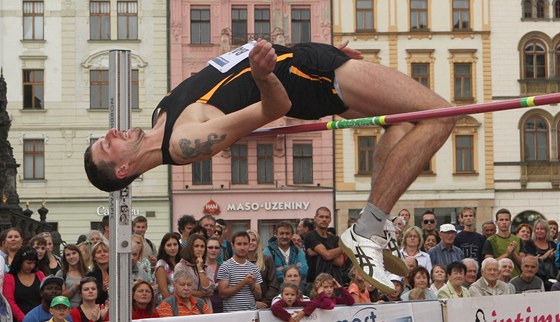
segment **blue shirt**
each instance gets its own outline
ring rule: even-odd
[[[24,319],[23,322],[44,322],[48,321],[52,318],[52,314],[49,313],[51,312],[46,312],[44,309],[42,304],[37,306],[30,311],[26,314]],[[69,314],[65,319],[69,322],[73,322],[72,318]]]
[[[441,264],[446,266],[453,262],[457,261],[461,261],[464,257],[464,253],[459,247],[453,246],[449,249],[444,246],[442,241],[440,243],[428,251],[432,264],[432,265]]]

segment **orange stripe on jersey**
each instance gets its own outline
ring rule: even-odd
[[[315,77],[308,75],[294,66],[291,66],[290,69],[290,73],[291,73],[297,76],[313,81],[317,81],[322,80],[330,82],[332,82],[332,80],[326,77]]]
[[[208,101],[221,85],[233,76],[234,75],[231,75],[225,78],[217,84],[207,93],[197,100],[197,102],[202,103],[207,103]]]
[[[293,53],[286,53],[288,54],[284,54],[277,57],[277,62],[282,61],[288,58],[293,58]]]
[[[201,103],[205,103],[206,104],[214,94],[222,85],[227,84],[228,84],[240,76],[246,73],[251,71],[250,67],[244,69],[236,74],[233,74],[227,77],[214,86],[209,92],[204,95],[199,99],[195,102]],[[277,57],[277,62],[282,61],[289,58],[293,58],[293,53],[286,53],[288,54],[284,54]]]
[[[229,80],[228,80],[226,84],[228,84],[234,80],[238,77],[245,73],[250,71],[251,70],[250,67],[247,68],[241,71],[236,75]],[[280,61],[282,61],[286,59],[294,57],[292,53],[288,53],[277,57],[277,62]]]
[[[246,73],[251,71],[250,67],[247,68],[241,71],[233,77],[232,77],[228,80],[226,84],[228,84],[237,78],[245,73]]]

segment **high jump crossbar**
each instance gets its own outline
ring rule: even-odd
[[[305,124],[281,127],[261,128],[249,134],[248,137],[257,137],[296,133],[339,129],[352,128],[357,128],[378,125],[382,126],[402,122],[408,122],[441,117],[445,117],[490,112],[513,109],[560,103],[560,93],[552,93],[543,95],[489,102],[467,105],[426,110],[389,115],[352,119]]]

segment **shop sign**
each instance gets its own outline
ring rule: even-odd
[[[109,208],[104,206],[99,206],[96,211],[98,216],[102,216],[109,215]],[[136,216],[140,215],[140,210],[138,209],[131,209],[131,216]]]
[[[206,215],[219,215],[221,212],[220,207],[214,200],[210,200],[204,207],[203,212]]]
[[[227,206],[227,211],[235,212],[236,211],[274,211],[297,210],[306,210],[310,207],[310,202],[265,202],[261,203],[253,202],[247,202],[243,203],[229,203]]]

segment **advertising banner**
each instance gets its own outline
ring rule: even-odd
[[[543,293],[530,293],[510,295],[490,296],[448,300],[443,308],[446,321],[461,322],[546,322],[544,321],[553,322],[560,321],[560,292],[545,292]]]
[[[412,322],[417,320],[413,318],[413,304],[410,302],[408,303],[367,304],[348,306],[338,305],[332,310],[327,310],[317,309],[310,316],[302,318],[301,322],[395,322]],[[435,309],[436,314],[433,312],[429,313],[431,319],[423,321],[437,322],[441,322],[441,307],[438,301],[434,301],[431,309]],[[273,316],[270,310],[264,310],[259,312],[259,320],[269,322],[280,322],[281,320]],[[287,310],[290,312],[301,310],[296,308]],[[430,308],[426,305],[424,312],[428,312]],[[437,318],[438,314],[440,318]]]

